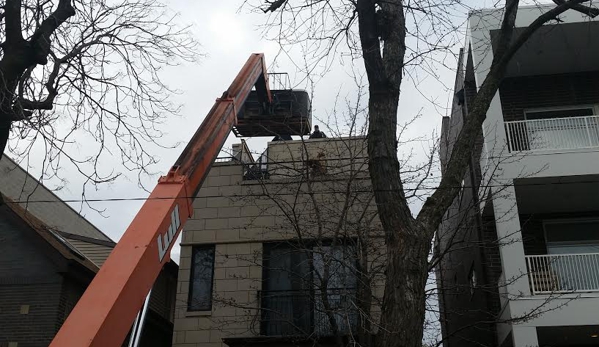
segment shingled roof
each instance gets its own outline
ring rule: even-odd
[[[11,208],[22,217],[24,216],[30,219],[35,218],[35,223],[41,225],[42,230],[50,230],[53,235],[63,240],[99,268],[103,264],[115,245],[114,241],[92,224],[15,162],[6,156],[2,156],[0,160],[0,193],[11,202]]]

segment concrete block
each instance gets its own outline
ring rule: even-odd
[[[250,295],[248,291],[236,291],[232,292],[226,292],[222,294],[223,299],[230,301],[236,304],[248,304],[250,301]]]
[[[207,198],[203,197],[196,197],[193,203],[193,207],[194,209],[198,209],[205,208],[206,206]]]
[[[197,197],[206,197],[210,198],[211,197],[215,197],[220,196],[218,187],[202,187],[198,193]]]
[[[232,278],[245,279],[250,278],[250,276],[249,267],[235,267],[231,268],[226,268],[226,278]]]
[[[246,278],[248,279],[240,279],[236,280],[237,282],[237,290],[242,291],[251,291],[254,289],[252,288],[253,284],[258,280]]]
[[[261,255],[263,247],[262,243],[250,243],[251,249],[251,253],[255,255],[258,251]]]
[[[232,206],[232,201],[230,198],[226,197],[211,197],[207,199],[206,207],[211,207],[217,207],[215,208],[222,207]]]
[[[198,320],[198,329],[205,330],[207,330],[213,327],[213,322],[211,318],[209,317],[199,317]]]
[[[189,279],[191,274],[189,269],[184,269],[180,271],[179,272],[179,276],[178,283],[181,287],[179,289],[178,293],[182,293],[186,294],[188,292],[189,288]]]
[[[228,219],[222,219],[219,218],[215,219],[207,219],[205,224],[205,228],[208,230],[215,229],[227,229],[228,227]],[[224,241],[223,239],[219,239],[217,234],[217,240]]]
[[[238,280],[236,279],[219,279],[214,281],[214,291],[216,292],[235,291],[237,290]]]
[[[223,185],[219,186],[219,192],[220,196],[233,197],[241,198],[245,196],[242,193],[241,187],[238,185],[235,184],[231,185]],[[234,176],[227,176],[227,178],[232,178],[236,176]]]
[[[226,186],[230,184],[230,178],[229,176],[225,176],[219,175],[221,176],[209,176],[205,181],[202,187],[215,187]]]
[[[220,228],[221,230],[216,231],[216,240],[219,241],[223,242],[232,241],[238,241],[240,238],[240,230],[236,230],[234,229],[232,230],[225,227]]]
[[[190,269],[191,267],[191,258],[187,257],[183,258],[180,258],[179,267],[181,269]]]
[[[196,212],[194,212],[194,218],[189,219],[186,223],[184,227],[184,230],[190,232],[188,231],[204,230],[205,228],[205,219],[203,219],[195,218],[199,214]]]
[[[262,228],[244,228],[238,230],[239,234],[239,240],[242,241],[248,241],[263,240],[265,234]]]
[[[220,171],[220,176],[237,176],[241,177],[242,175],[242,166],[240,165],[230,165],[226,166],[223,166],[219,167]]]
[[[197,318],[183,318],[175,321],[174,327],[174,331],[194,331],[199,329],[198,325],[198,321]],[[181,334],[182,336],[185,334]]]
[[[256,259],[252,256],[248,255],[241,255],[237,256],[237,266],[240,267],[248,267],[254,265],[258,265],[255,263],[257,263]]]
[[[260,216],[263,212],[263,208],[257,206],[253,206],[249,205],[250,206],[243,206],[241,209],[241,216],[244,217],[248,216],[249,217],[253,217]]]
[[[216,236],[217,230],[199,230],[192,232],[192,237],[191,241],[194,242],[203,243],[207,243],[216,241]]]
[[[233,229],[242,229],[247,227],[250,226],[253,219],[249,217],[243,217],[239,218],[230,218],[229,221],[229,227]]]
[[[250,266],[249,269],[249,278],[254,279],[262,279],[262,275],[263,269],[261,266]]]
[[[249,255],[253,252],[251,252],[251,247],[249,243],[245,243],[241,244],[237,244],[237,251],[236,253],[240,255]]]
[[[209,342],[210,340],[210,331],[204,330],[198,330],[194,331],[186,331],[185,334],[185,342],[188,343],[202,343]]]
[[[214,279],[226,279],[226,269],[224,268],[215,268],[214,271]]]
[[[211,344],[221,343],[222,342],[222,338],[226,336],[223,336],[223,332],[219,330],[213,330],[211,331],[210,340]]]
[[[199,209],[195,209],[194,212],[194,219],[203,220],[217,218],[218,216],[218,208],[214,207],[204,207],[206,208]]]
[[[217,213],[218,218],[231,218],[240,217],[241,208],[239,207],[221,207],[223,208],[218,208],[218,215]]]
[[[173,334],[173,341],[175,344],[180,343],[184,343],[185,341],[185,333],[181,331],[176,331],[179,330],[175,328],[174,330],[175,330]]]
[[[214,311],[213,316],[216,317],[235,317],[235,307],[228,305],[222,304],[224,305],[220,306]]]
[[[238,260],[236,256],[234,255],[230,255],[225,253],[220,261],[221,266],[224,268],[233,268],[238,266]]]

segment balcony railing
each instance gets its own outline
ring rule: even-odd
[[[599,147],[599,116],[586,116],[582,117],[568,117],[505,122],[508,146],[510,152],[525,151],[553,150],[586,148]]]
[[[314,334],[320,336],[328,336],[333,335],[328,312],[334,317],[340,332],[346,334],[355,329],[357,322],[357,312],[355,304],[355,291],[351,289],[330,289],[327,294],[329,310],[324,309],[325,305],[318,290],[299,290],[261,291],[262,322],[261,329],[262,336],[305,336]]]
[[[582,254],[531,255],[526,257],[526,261],[528,270],[528,277],[532,294],[567,293],[574,292],[599,292],[599,253],[584,253]]]

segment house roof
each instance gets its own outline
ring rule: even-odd
[[[15,162],[4,155],[0,160],[0,193],[18,203],[28,211],[50,226],[67,233],[84,236],[99,240],[112,241],[109,237],[84,218],[80,214],[67,204]]]
[[[65,258],[76,262],[95,273],[99,270],[99,266],[86,257],[82,252],[63,237],[61,236],[59,232],[53,229],[29,212],[19,204],[3,194],[2,195],[3,205],[4,205],[13,212],[35,231],[38,235],[57,251]]]
[[[49,229],[53,238],[66,242],[66,247],[71,247],[75,249],[98,268],[102,265],[115,245],[114,241],[92,224],[15,162],[6,156],[2,156],[0,160],[0,193],[12,202],[11,208],[27,221],[35,219],[34,224],[42,230]]]
[[[56,242],[63,244],[58,246],[62,252],[66,248],[82,255],[97,268],[93,271],[98,271],[110,254],[116,243],[45,186],[37,180],[29,173],[7,156],[3,155],[0,159],[0,195],[4,197],[11,209],[27,222],[33,223],[34,229],[40,233],[45,239],[49,236],[53,240],[51,244],[56,247]],[[177,274],[178,266],[171,260],[166,267],[167,271]]]

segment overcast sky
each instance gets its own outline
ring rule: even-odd
[[[166,70],[163,77],[169,86],[180,91],[175,100],[183,105],[182,116],[168,121],[160,127],[167,135],[163,140],[166,145],[189,139],[215,101],[229,85],[250,54],[254,52],[264,52],[271,72],[289,72],[292,84],[300,88],[309,88],[302,73],[295,67],[302,64],[302,56],[296,51],[289,55],[279,54],[279,44],[264,39],[258,27],[265,19],[264,15],[239,8],[241,1],[197,1],[176,0],[167,2],[173,10],[180,13],[181,22],[191,24],[194,35],[201,44],[201,52],[207,55],[196,64],[189,64]],[[409,130],[407,136],[412,137],[419,135],[429,136],[440,128],[441,117],[447,114],[445,106],[449,104],[454,77],[455,60],[449,55],[445,60],[431,67],[438,76],[433,77],[423,73],[417,75],[419,89],[414,88],[412,80],[408,79],[404,82],[399,107],[400,123],[420,113],[421,117]],[[363,72],[363,60],[340,59],[334,56],[330,71],[323,78],[318,79],[314,90],[313,107],[314,124],[319,124],[326,130],[326,119],[332,113],[336,97],[355,99],[357,90],[351,76]],[[125,201],[121,202],[92,202],[93,207],[104,211],[102,215],[77,203],[71,204],[101,230],[117,241],[142,205],[142,201]],[[89,199],[123,198],[142,198],[148,196],[147,192],[138,187],[136,174],[131,173],[120,178],[109,185],[102,185],[98,191],[86,192]],[[77,199],[81,197],[82,178],[74,172],[65,174],[68,181],[68,186],[57,193],[63,199]],[[160,149],[156,152],[161,161],[151,171],[165,173],[174,162],[184,147],[180,146],[172,149]],[[249,142],[252,150],[261,151],[267,139],[253,139]],[[144,184],[151,190],[159,175],[152,177],[142,177]],[[240,140],[231,135],[224,148],[230,148],[231,144]],[[173,259],[179,260],[179,245],[173,249]],[[422,149],[428,148],[429,143],[422,143]],[[461,48],[457,44],[452,50],[456,52]],[[272,59],[278,56],[275,67]],[[51,181],[46,183],[52,188]]]

